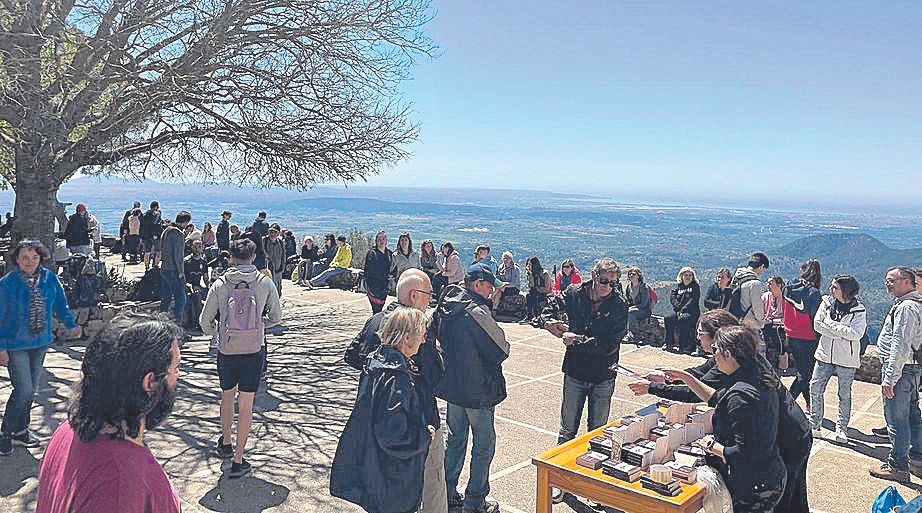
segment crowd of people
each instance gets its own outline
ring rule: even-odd
[[[344,361],[361,372],[355,405],[340,439],[331,470],[330,492],[375,513],[421,511],[442,513],[459,506],[466,512],[498,512],[499,504],[490,499],[490,467],[496,449],[495,408],[507,398],[503,365],[511,349],[493,312],[507,296],[524,295],[528,321],[561,340],[563,347],[559,445],[575,438],[585,409],[587,430],[608,424],[622,343],[661,344],[663,349],[705,357],[700,366],[651,372],[627,385],[636,394],[711,405],[715,409],[712,433],[697,442],[726,483],[736,512],[808,512],[807,465],[814,438],[823,437],[824,392],[832,376],[837,376],[839,405],[833,440],[848,443],[853,381],[868,323],[857,279],[844,273],[831,278],[826,294],[819,261],[805,261],[797,278],[787,283],[777,276],[761,281],[770,264],[768,256],[757,251],[736,272],[720,269],[703,297],[696,270],[682,267],[670,292],[665,341],[649,340],[642,326],[650,321],[657,296],[638,267],[623,269],[612,257],[599,258],[585,277],[568,258],[550,274],[535,255],[520,266],[508,250],[496,262],[488,245],[479,245],[467,264],[450,241],[438,245],[427,239],[415,251],[410,233],[400,233],[395,250],[389,250],[387,234],[381,230],[364,258],[362,285],[373,313],[346,351]],[[67,418],[49,441],[39,479],[38,511],[111,510],[110,505],[157,504],[156,511],[179,511],[179,502],[160,466],[130,464],[153,459],[143,443],[144,433],[168,417],[175,398],[184,316],[215,341],[222,431],[215,433],[214,454],[231,461],[227,477],[238,478],[251,471],[244,454],[252,424],[253,402],[266,366],[265,330],[281,323],[282,274],[293,263],[292,281],[312,290],[351,267],[353,254],[346,237],[327,233],[321,246],[306,236],[299,250],[292,233],[269,221],[264,211],[245,229],[230,224],[233,213],[225,211],[215,229],[206,221],[198,231],[189,212],[181,211],[167,224],[155,201],[143,215],[138,203],[124,215],[121,237],[125,257],[158,269],[164,286],[159,315],[136,313],[120,315],[87,348]],[[34,448],[41,443],[30,429],[30,412],[52,336],[52,319],[58,319],[75,338],[82,334],[55,273],[40,264],[51,257],[41,242],[24,240],[13,246],[12,259],[17,268],[0,279],[0,364],[8,367],[12,388],[0,428],[0,455],[11,455],[14,443]],[[883,279],[894,301],[878,338],[885,427],[875,431],[892,441],[886,463],[870,470],[870,475],[908,484],[911,473],[922,477],[922,417],[918,399],[922,368],[922,270],[894,266]],[[78,205],[64,233],[73,252],[93,254],[95,224],[85,205]],[[114,492],[99,493],[99,461],[127,468]],[[470,469],[464,493],[457,488],[466,458]],[[778,377],[787,370],[795,376],[789,391]],[[564,501],[569,493],[554,489],[554,502]],[[435,399],[446,402],[444,423]],[[188,314],[186,301],[201,303]]]

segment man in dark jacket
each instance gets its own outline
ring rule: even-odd
[[[160,312],[169,312],[171,303],[173,304],[173,318],[177,324],[181,323],[187,300],[186,295],[184,267],[184,230],[191,220],[191,213],[182,210],[177,215],[173,224],[163,231],[161,249],[163,257],[161,276],[162,282]]]
[[[121,256],[123,261],[127,261],[128,246],[127,241],[127,237],[129,234],[129,219],[132,215],[135,209],[139,209],[141,205],[140,201],[135,201],[132,208],[125,211],[123,218],[120,224],[119,233],[119,238],[121,242]]]
[[[143,259],[146,272],[151,266],[158,267],[160,260],[160,238],[163,232],[163,226],[160,208],[158,201],[151,201],[149,210],[142,215],[141,222],[141,236],[143,243]]]
[[[620,277],[620,268],[613,258],[604,257],[595,264],[590,280],[569,286],[562,294],[553,298],[538,320],[543,327],[562,340],[566,347],[562,368],[564,379],[561,414],[561,427],[558,438],[558,445],[575,438],[584,404],[588,401],[587,430],[599,428],[608,422],[611,402],[614,391],[617,366],[621,341],[626,333],[628,325],[628,305],[616,286]],[[560,501],[564,497],[555,490],[554,499]]]
[[[272,274],[272,280],[281,296],[282,280],[286,263],[285,254],[284,242],[280,235],[281,230],[278,224],[273,223],[269,229],[269,235],[263,238],[262,242],[266,256],[266,263],[268,268]]]
[[[216,231],[216,241],[220,251],[228,251],[229,247],[230,237],[229,222],[232,216],[232,212],[224,210],[221,215],[221,220],[218,225]]]
[[[509,356],[509,346],[503,331],[493,319],[490,297],[494,290],[495,276],[484,264],[474,264],[467,270],[463,288],[453,284],[445,290],[432,320],[445,357],[445,373],[438,387],[437,396],[448,402],[446,419],[449,429],[445,458],[445,471],[449,506],[463,506],[465,512],[499,512],[499,503],[485,499],[490,491],[489,472],[495,450],[494,407],[506,398],[506,386],[501,364]],[[463,465],[469,430],[473,439],[469,480],[464,497],[457,492],[457,484]]]
[[[425,401],[426,422],[436,428],[427,456],[424,470],[421,513],[448,513],[444,472],[445,453],[444,434],[435,398],[435,390],[444,372],[443,360],[440,347],[436,341],[436,331],[430,326],[426,339],[412,359],[417,368],[416,384],[421,398]],[[425,312],[428,307],[432,292],[431,282],[426,274],[417,269],[409,269],[400,276],[397,285],[397,301],[391,303],[385,310],[376,313],[369,318],[346,353],[345,360],[349,365],[364,372],[367,361],[367,356],[381,344],[378,333],[384,317],[399,308],[413,308]]]

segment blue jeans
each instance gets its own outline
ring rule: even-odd
[[[42,376],[44,359],[48,346],[34,349],[8,352],[9,356],[8,371],[12,389],[4,414],[1,431],[6,436],[18,433],[28,428],[30,421],[30,410]]]
[[[181,324],[186,304],[186,292],[185,283],[179,279],[179,273],[175,270],[161,270],[161,278],[162,280],[160,312],[168,312],[172,301],[173,305],[173,318],[177,324]]]
[[[615,378],[596,383],[585,382],[565,375],[564,379],[561,412],[561,426],[557,443],[561,444],[573,439],[577,434],[584,405],[588,401],[587,427],[589,431],[599,428],[608,422],[611,402],[615,386]]]
[[[904,366],[901,377],[894,386],[894,395],[893,399],[883,398],[883,408],[892,446],[888,456],[888,462],[891,468],[904,471],[908,470],[908,463],[909,459],[922,462],[922,415],[919,404],[919,386],[922,373],[922,365],[909,364]]]
[[[464,508],[476,509],[483,505],[490,490],[489,478],[490,468],[495,451],[496,437],[494,426],[494,408],[473,409],[447,403],[446,422],[448,429],[445,453],[445,471],[446,487],[449,494],[456,491],[459,477],[463,466],[468,440],[468,432],[472,432],[473,444],[471,452],[470,475],[465,492]]]
[[[342,268],[328,268],[315,277],[310,280],[310,286],[320,286],[326,284],[329,279],[334,276],[343,273],[348,269]]]
[[[851,409],[851,390],[855,373],[857,369],[840,366],[817,361],[813,373],[809,386],[811,399],[810,420],[813,429],[820,429],[824,414],[824,393],[831,376],[836,375],[838,383],[838,412],[837,429],[845,431],[850,421]]]
[[[309,273],[307,278],[312,278],[318,276],[322,272],[329,268],[328,264],[319,262],[315,262],[310,266]]]

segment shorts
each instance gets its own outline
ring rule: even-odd
[[[239,392],[246,392],[255,393],[258,389],[263,360],[261,352],[249,354],[231,355],[225,355],[219,352],[217,359],[217,366],[220,385],[222,391],[228,391],[237,387]]]
[[[143,239],[144,253],[156,254],[160,252],[160,242],[159,238],[149,238],[147,239]]]

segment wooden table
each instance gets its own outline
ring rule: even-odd
[[[629,513],[694,513],[702,508],[705,491],[701,484],[688,485],[682,484],[682,493],[675,497],[667,497],[642,487],[640,481],[630,483],[602,474],[601,469],[593,470],[577,465],[575,460],[588,451],[590,439],[596,436],[604,436],[604,428],[620,425],[618,420],[566,443],[553,448],[534,457],[531,462],[537,467],[537,513],[551,513],[552,509],[551,487],[555,487]]]

